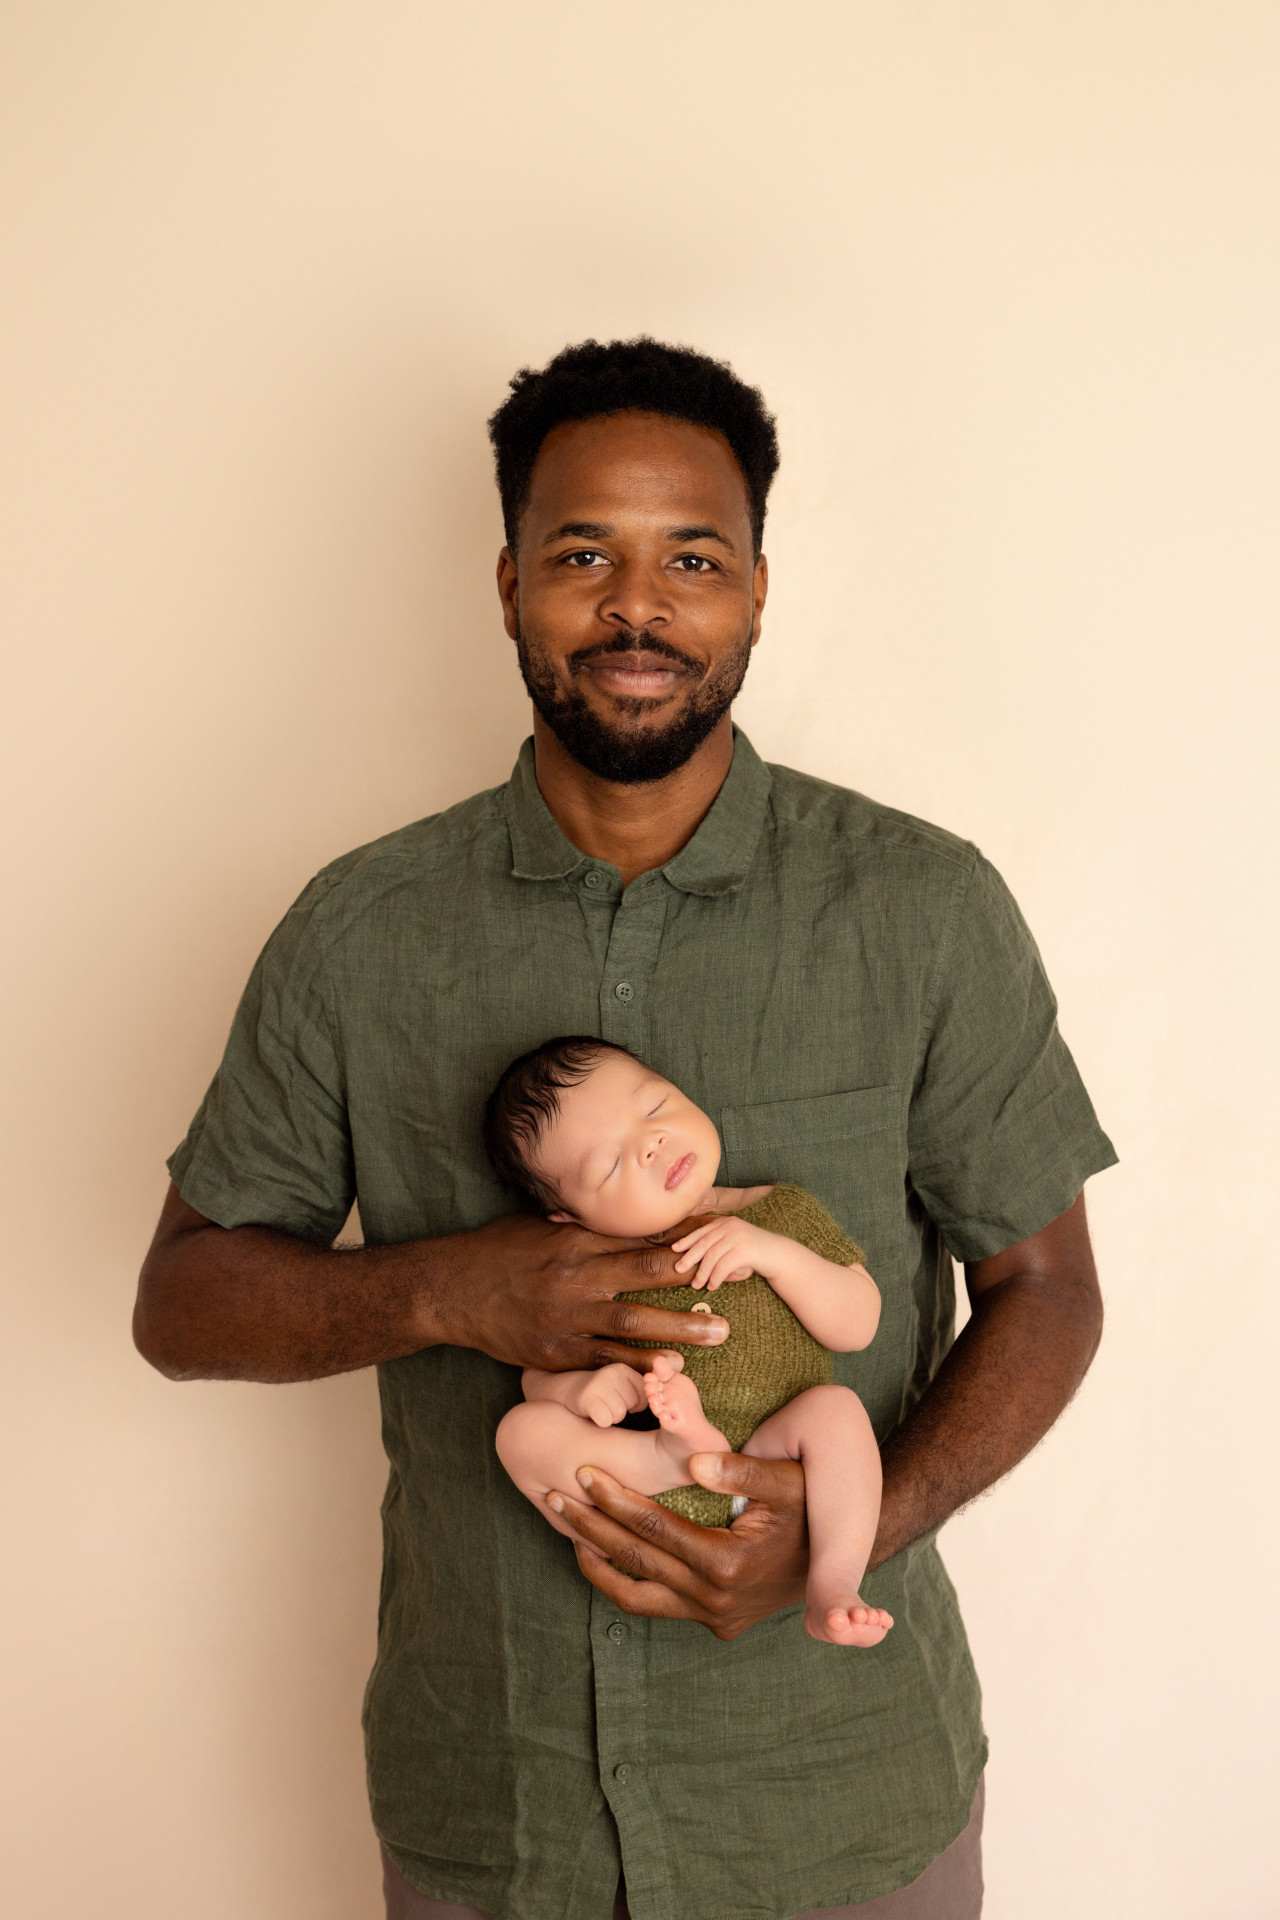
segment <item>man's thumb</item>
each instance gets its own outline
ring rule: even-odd
[[[696,1482],[709,1490],[786,1506],[803,1502],[803,1473],[798,1463],[787,1459],[768,1459],[740,1454],[700,1452],[691,1456],[688,1465],[690,1474]]]

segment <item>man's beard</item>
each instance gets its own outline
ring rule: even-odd
[[[703,679],[669,724],[617,732],[595,711],[577,686],[561,691],[551,670],[530,648],[517,620],[516,645],[521,673],[534,707],[572,758],[588,772],[613,783],[629,785],[659,781],[683,767],[724,718],[744,681],[751,654],[751,635]],[[636,632],[622,632],[609,642],[570,655],[570,667],[617,653],[649,652],[670,659],[692,675],[700,671],[697,661],[643,629]],[[658,700],[645,697],[621,697],[617,703],[620,713],[637,716],[660,706]]]

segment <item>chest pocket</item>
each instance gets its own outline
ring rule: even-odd
[[[887,1084],[798,1099],[723,1108],[720,1127],[726,1156],[721,1176],[726,1184],[746,1186],[787,1180],[804,1187],[820,1198],[837,1221],[866,1249],[870,1258],[887,1235],[901,1235],[906,1171],[906,1105],[898,1089]]]

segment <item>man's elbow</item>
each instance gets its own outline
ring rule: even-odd
[[[193,1351],[184,1317],[153,1276],[144,1268],[140,1281],[132,1322],[132,1337],[137,1351],[155,1369],[170,1380],[183,1381],[204,1377],[204,1371]]]
[[[1105,1324],[1105,1313],[1102,1295],[1095,1282],[1086,1305],[1085,1314],[1086,1337],[1088,1344],[1084,1366],[1086,1371],[1093,1361],[1100,1346]]]

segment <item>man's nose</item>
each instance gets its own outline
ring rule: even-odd
[[[601,616],[615,626],[635,631],[643,628],[667,624],[672,619],[673,609],[661,565],[636,558],[621,561],[613,570],[598,609]]]

